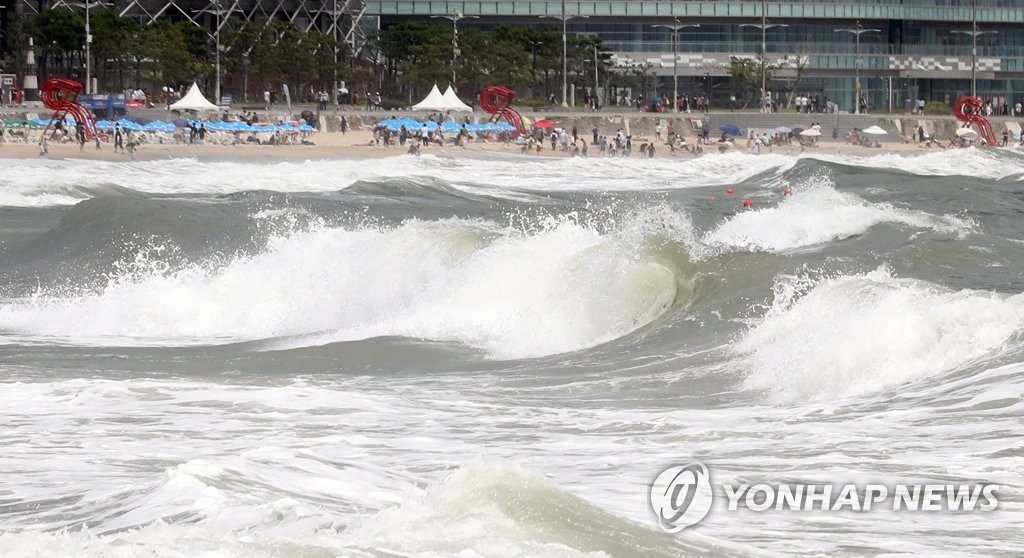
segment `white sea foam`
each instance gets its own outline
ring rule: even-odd
[[[967,149],[932,150],[910,156],[901,153],[884,152],[868,157],[841,154],[815,154],[809,157],[820,160],[867,168],[894,169],[921,176],[965,176],[975,178],[996,180],[1008,177],[1022,175],[1022,169],[1019,163],[1003,157],[989,149],[971,148]]]
[[[477,158],[417,157],[399,157],[361,160],[356,164],[348,160],[324,160],[270,163],[255,168],[251,162],[201,162],[191,159],[145,161],[131,164],[80,160],[41,161],[20,161],[0,178],[0,206],[69,205],[93,195],[116,180],[116,186],[152,194],[194,194],[219,195],[251,190],[267,190],[279,192],[328,192],[344,189],[359,181],[384,181],[395,178],[407,180],[441,180],[472,193],[498,195],[517,190],[542,191],[582,190],[591,191],[668,189],[737,183],[764,171],[791,167],[796,159],[779,156],[748,157],[742,154],[717,154],[695,159],[658,158],[518,159],[499,159],[483,161]],[[572,175],[572,181],[555,178]]]
[[[704,236],[704,243],[730,248],[781,251],[857,236],[882,223],[894,223],[946,233],[961,234],[971,230],[972,222],[952,215],[938,216],[921,211],[897,208],[887,203],[871,203],[851,193],[841,192],[824,183],[816,183],[795,189],[793,194],[776,205],[744,211],[725,220]]]
[[[817,400],[894,388],[904,383],[955,370],[973,361],[992,356],[1019,342],[1024,329],[1024,294],[1010,296],[970,290],[951,291],[929,282],[895,278],[889,269],[883,268],[867,274],[826,279],[810,288],[805,285],[795,290],[809,290],[804,296],[792,296],[793,289],[784,286],[800,278],[782,278],[776,290],[780,295],[763,320],[751,329],[735,347],[748,371],[747,386],[752,389],[767,390],[777,399],[785,401]]]
[[[628,228],[607,234],[569,219],[555,219],[534,233],[496,228],[493,224],[452,219],[438,222],[410,221],[394,229],[362,228],[354,230],[321,228],[279,236],[263,254],[241,258],[215,270],[197,266],[167,272],[162,261],[144,261],[136,270],[122,272],[98,295],[45,294],[0,305],[0,330],[19,336],[53,337],[71,343],[179,344],[210,343],[306,335],[298,344],[318,344],[388,335],[461,342],[500,358],[537,356],[581,349],[620,337],[655,319],[674,303],[681,280],[673,263],[644,253],[645,236]]]
[[[251,162],[200,162],[193,159],[158,160],[127,163],[80,160],[27,160],[7,167],[0,179],[0,206],[69,205],[93,195],[116,180],[116,186],[158,195],[187,193],[214,195],[250,190],[269,190],[281,192],[326,192],[344,189],[359,181],[381,181],[399,177],[413,180],[440,179],[471,192],[497,194],[512,190],[551,191],[592,191],[669,189],[736,184],[766,172],[783,172],[793,167],[800,158],[779,153],[754,156],[737,151],[722,154],[710,153],[702,157],[610,158],[498,158],[482,161],[476,158],[452,158],[440,156],[398,157],[361,160],[356,164],[349,160],[294,161],[265,164],[255,173]],[[961,175],[996,179],[1021,174],[1019,165],[986,151],[970,149],[936,152],[914,157],[893,154],[862,157],[843,155],[805,155],[801,156],[868,168],[895,169],[926,176],[950,176]]]

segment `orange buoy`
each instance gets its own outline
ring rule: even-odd
[[[734,191],[732,188],[728,188],[724,191],[727,192],[725,193],[730,195],[734,193]]]
[[[744,199],[742,203],[743,207],[750,208],[753,204],[752,200],[748,199]]]

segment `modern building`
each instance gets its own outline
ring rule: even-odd
[[[105,3],[143,23],[159,18],[190,19],[211,30],[212,13],[230,14],[253,21],[284,18],[306,29],[314,27],[336,34],[357,48],[368,31],[412,19],[441,23],[431,16],[477,16],[459,23],[460,27],[491,27],[500,24],[540,27],[562,23],[568,36],[599,36],[613,52],[615,65],[649,65],[664,90],[671,93],[674,77],[681,91],[708,93],[719,99],[730,90],[729,64],[731,57],[755,57],[764,50],[768,64],[779,67],[766,89],[776,93],[793,90],[835,100],[843,110],[854,110],[857,82],[872,108],[900,110],[911,99],[950,101],[973,90],[994,104],[1024,102],[1024,0],[597,0],[585,1],[497,0],[113,0]],[[86,2],[97,7],[101,0],[0,0],[0,54],[4,50],[3,26],[9,13],[37,14],[46,9],[84,9]]]
[[[614,62],[621,65],[649,62],[670,93],[674,73],[691,92],[727,90],[730,57],[754,57],[764,48],[768,63],[778,65],[775,82],[766,85],[769,90],[791,89],[799,74],[798,91],[835,100],[843,110],[853,109],[858,73],[862,93],[873,108],[899,110],[911,99],[950,101],[975,89],[978,96],[995,103],[1024,101],[1024,0],[699,0],[677,1],[641,0],[546,1],[499,0],[447,1],[383,0],[365,2],[367,14],[379,17],[382,28],[406,19],[458,13],[480,17],[459,24],[464,26],[504,24],[551,25],[551,17],[565,21],[566,34],[581,36],[596,34],[615,52]],[[699,25],[679,28],[673,46],[673,30],[664,26]]]

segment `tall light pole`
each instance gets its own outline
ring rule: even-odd
[[[977,31],[977,21],[976,6],[977,0],[972,1],[972,31],[967,31],[955,30],[951,33],[965,34],[971,36],[972,40],[971,86],[971,97],[977,97],[976,77],[977,57],[977,36],[988,33],[996,33],[996,31]]]
[[[92,94],[91,65],[91,45],[92,39],[90,21],[90,4],[89,0],[85,0],[85,7],[86,19],[85,28],[86,38],[85,36],[86,59],[85,63],[86,67],[86,94]]]
[[[700,24],[680,24],[678,18],[674,18],[674,24],[670,25],[664,24],[652,25],[653,28],[664,28],[672,30],[673,73],[673,112],[679,112],[678,89],[678,51],[677,47],[679,31],[684,28],[699,28]]]
[[[546,15],[541,17],[560,19],[562,23],[562,90],[562,108],[568,108],[567,95],[568,86],[567,79],[567,21],[574,18],[585,18],[589,16],[575,15],[567,15],[566,12],[565,0],[561,1],[561,16],[556,16]]]
[[[858,20],[855,28],[842,28],[833,30],[836,32],[847,32],[852,33],[856,36],[855,65],[855,97],[854,102],[855,110],[854,114],[860,114],[860,98],[861,84],[859,78],[859,69],[861,64],[860,49],[860,38],[861,34],[871,32],[881,32],[881,29],[874,28],[870,29],[864,29]]]
[[[69,6],[82,7],[85,9],[85,59],[86,81],[85,88],[86,94],[91,94],[96,92],[92,86],[91,71],[91,44],[92,40],[90,20],[90,8],[95,5],[104,6],[109,5],[102,0],[85,0],[85,3],[74,3],[68,4]]]
[[[339,91],[338,68],[338,56],[339,52],[338,45],[338,13],[337,0],[333,0],[332,13],[332,34],[334,43],[333,48],[333,53],[334,57],[333,64],[333,80],[331,96],[333,97],[335,107],[339,107]]]
[[[457,22],[462,19],[475,19],[479,16],[465,16],[461,12],[450,15],[440,15],[430,16],[433,18],[443,18],[451,20],[453,25],[453,37],[452,42],[453,46],[452,61],[452,81],[451,85],[454,89],[456,86],[456,63],[459,52],[458,45],[458,39]]]
[[[788,27],[788,24],[768,24],[766,14],[766,1],[762,0],[761,5],[761,24],[740,24],[739,27],[755,27],[761,29],[761,99],[762,112],[767,107],[765,102],[767,93],[766,84],[766,30],[775,27]]]
[[[577,35],[580,38],[587,38],[591,39],[591,46],[593,51],[594,67],[594,88],[593,95],[596,101],[595,104],[595,111],[599,107],[600,103],[598,96],[599,81],[598,76],[598,66],[600,58],[598,56],[598,49],[597,49],[600,38],[598,34],[593,32],[589,33],[581,33]]]
[[[211,10],[197,10],[201,13],[210,13],[216,15],[216,25],[214,33],[215,47],[215,85],[214,94],[215,98],[214,102],[219,107],[221,103],[221,74],[220,55],[221,51],[220,38],[220,32],[223,24],[222,19],[222,15],[232,13],[233,9],[222,9],[220,0],[214,0],[210,3],[218,9]]]

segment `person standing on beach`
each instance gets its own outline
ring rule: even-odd
[[[84,126],[81,122],[76,122],[76,139],[78,142],[80,147],[80,151],[84,151],[84,146],[86,142],[86,135],[85,131]]]
[[[345,116],[342,116],[341,119],[340,128],[343,135],[347,134],[348,124],[348,122]]]
[[[6,141],[6,130],[3,122],[1,118],[0,120],[0,148],[1,148],[5,145]]]
[[[119,124],[115,124],[114,141],[114,149],[115,153],[124,152],[123,135],[121,128]]]
[[[39,156],[44,157],[48,155],[48,141],[44,134],[39,143]]]

